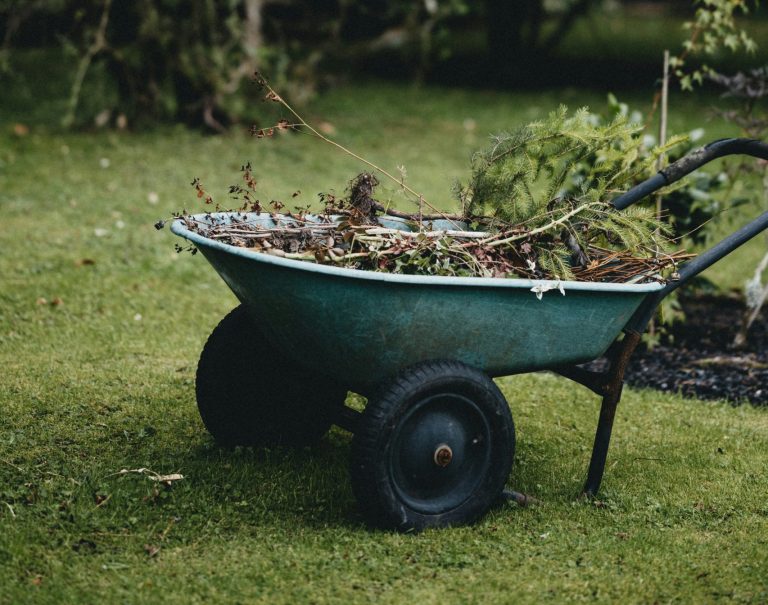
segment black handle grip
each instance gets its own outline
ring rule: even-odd
[[[768,160],[768,144],[755,139],[737,138],[739,139],[723,139],[715,141],[690,153],[659,172],[665,177],[668,185],[675,182],[705,164],[713,160],[727,155],[742,154]]]
[[[612,203],[618,209],[624,208],[660,187],[678,180],[708,162],[727,155],[742,154],[768,160],[768,144],[757,140],[740,138],[718,140],[692,152],[669,166],[650,179],[642,183],[615,199]],[[662,299],[737,248],[768,228],[768,212],[764,212],[750,223],[733,233],[680,268],[678,278],[670,282],[661,290],[648,296],[625,327],[626,330],[641,332],[645,330]]]
[[[742,154],[768,160],[768,144],[759,140],[742,138],[722,139],[713,142],[688,154],[670,165],[649,179],[637,185],[613,200],[612,205],[619,210],[623,209],[644,198],[655,191],[680,179],[705,164],[713,160],[727,155]]]

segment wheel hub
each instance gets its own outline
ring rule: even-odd
[[[438,446],[434,453],[433,459],[435,464],[440,467],[445,468],[450,464],[453,457],[453,452],[449,445],[443,443]]]
[[[393,486],[403,500],[412,508],[424,514],[438,514],[453,509],[470,497],[488,470],[490,463],[490,428],[484,416],[475,403],[464,396],[454,393],[444,393],[428,397],[413,404],[410,410],[399,422],[394,435],[389,455]]]

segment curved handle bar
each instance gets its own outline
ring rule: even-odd
[[[729,155],[738,154],[748,155],[768,161],[768,144],[758,140],[742,138],[718,139],[692,152],[668,166],[649,179],[639,184],[612,200],[612,205],[619,210],[626,208],[657,190],[679,180],[703,165],[715,159]]]
[[[768,144],[758,140],[741,138],[718,140],[694,151],[673,163],[654,176],[614,199],[612,203],[615,208],[621,210],[659,189],[680,179],[708,162],[727,155],[742,154],[768,160]],[[692,260],[681,266],[678,279],[671,281],[661,290],[647,297],[625,327],[625,331],[643,332],[651,320],[657,307],[665,296],[678,288],[768,227],[768,212],[764,212],[757,218],[721,241]]]
[[[676,181],[703,165],[715,159],[729,155],[739,154],[752,156],[768,161],[768,144],[756,139],[736,138],[738,139],[720,139],[694,151],[673,163],[661,171],[669,184]]]

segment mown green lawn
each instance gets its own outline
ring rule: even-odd
[[[266,199],[286,198],[299,189],[298,203],[310,203],[319,191],[341,190],[361,166],[305,137],[255,142],[239,130],[219,138],[170,127],[143,134],[108,132],[63,134],[39,116],[51,116],[56,102],[31,96],[25,106],[23,90],[0,116],[0,603],[146,602],[191,603],[339,603],[376,601],[385,603],[636,602],[768,602],[768,414],[766,410],[695,401],[649,391],[627,390],[620,408],[603,491],[597,503],[578,500],[599,406],[589,391],[546,373],[500,380],[518,426],[518,450],[509,486],[537,497],[540,506],[501,505],[476,526],[406,535],[371,531],[360,521],[346,476],[350,436],[337,428],[314,450],[220,450],[207,435],[194,408],[194,371],[202,343],[236,300],[202,258],[173,252],[174,236],[152,228],[157,219],[199,204],[188,184],[196,176],[226,206],[226,191],[244,161],[252,161]],[[389,168],[405,164],[412,186],[443,207],[450,207],[450,180],[467,177],[467,156],[490,132],[534,118],[562,103],[601,105],[604,95],[574,91],[510,94],[370,85],[341,88],[316,100],[306,114],[334,125],[339,140]],[[738,285],[760,251],[752,246],[711,275],[728,286]],[[683,98],[672,119],[678,129],[698,125],[704,107]],[[119,471],[142,468],[185,475],[167,490],[140,474]],[[29,135],[13,135],[14,122],[28,124]],[[710,139],[729,133],[712,126]]]

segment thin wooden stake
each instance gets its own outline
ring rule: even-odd
[[[666,49],[664,53],[661,107],[659,139],[659,146],[665,145],[667,138],[668,99],[669,69],[670,52]],[[663,204],[661,194],[657,194],[656,199],[656,218],[660,221],[662,217]],[[659,157],[657,163],[657,170],[661,170],[664,166],[666,154],[662,153]]]
[[[659,137],[659,146],[665,145],[667,137],[668,97],[669,69],[669,64],[670,54],[668,50],[664,50],[663,73],[661,99],[661,107]],[[663,205],[662,194],[656,194],[656,218],[659,223],[662,219]],[[657,170],[661,170],[664,166],[665,158],[666,154],[662,153],[657,160]],[[651,321],[648,327],[648,331],[651,337],[655,336],[655,321]],[[659,253],[658,247],[655,253]],[[655,233],[658,235],[658,228]]]

